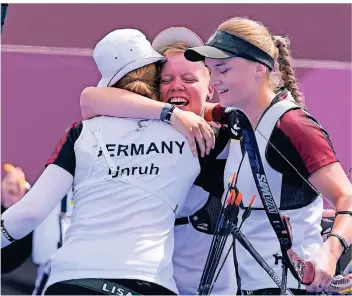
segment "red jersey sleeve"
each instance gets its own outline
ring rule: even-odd
[[[296,109],[288,112],[281,117],[276,126],[289,138],[303,161],[304,161],[307,171],[311,174],[320,168],[331,163],[338,161],[333,147],[328,134],[318,122],[310,115],[301,109]]]

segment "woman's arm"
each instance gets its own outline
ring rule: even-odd
[[[24,173],[22,169],[18,167],[15,167],[9,164],[5,164],[4,169],[7,173],[3,179],[1,183],[1,189],[2,193],[1,200],[2,204],[1,209],[1,214],[16,203],[22,199],[26,192],[25,185],[26,182]],[[17,268],[21,265],[31,256],[32,252],[32,243],[33,231],[21,239],[15,242],[1,251],[1,273],[4,274],[11,272]]]
[[[298,153],[305,166],[306,171],[309,173],[308,179],[315,187],[332,205],[336,211],[352,211],[352,185],[348,179],[337,158],[328,133],[316,122],[314,118],[298,109],[286,113],[280,120],[279,127],[284,134],[288,137]],[[349,215],[338,215],[335,220],[332,232],[338,234],[346,239],[347,244],[352,244],[352,217]],[[331,251],[336,258],[339,258],[343,250],[342,246],[337,238],[333,237],[329,237],[324,244],[331,244]],[[302,170],[301,174],[304,174],[304,170]]]
[[[16,240],[15,242],[1,250],[1,274],[5,274],[9,273],[13,271],[22,265],[32,254],[32,247],[33,231],[20,240]]]
[[[338,162],[334,162],[323,167],[314,172],[309,178],[309,180],[332,204],[336,208],[336,212],[341,211],[352,211],[352,186],[341,166]],[[307,291],[321,291],[328,288],[336,271],[337,262],[344,250],[344,248],[338,237],[330,236],[325,241],[322,248],[317,251],[312,258],[315,265],[315,274],[314,281],[307,287]],[[347,246],[350,246],[352,242],[352,216],[347,214],[336,215],[332,229],[330,233],[338,235],[345,240]]]
[[[120,89],[108,87],[104,88],[100,87],[88,87],[82,91],[80,101],[83,118],[88,119],[100,115],[113,116],[127,118],[160,119],[160,115],[162,110],[166,104],[162,102],[156,101],[150,99],[128,91]],[[171,116],[170,123],[175,129],[185,136],[195,157],[198,157],[196,141],[200,149],[201,155],[209,154],[215,143],[215,137],[213,131],[203,118],[191,112],[183,111],[179,108],[175,108]]]
[[[20,201],[5,211],[3,215],[2,214],[3,226],[1,236],[1,248],[8,246],[11,242],[5,237],[6,232],[15,240],[20,239],[35,229],[50,214],[54,207],[58,204],[68,191],[72,185],[73,177],[68,171],[56,165],[49,165],[44,171],[32,188]]]
[[[301,161],[304,165],[300,172],[302,176],[306,176],[311,184],[335,207],[336,211],[352,211],[352,186],[338,161],[335,152],[328,134],[314,118],[301,110],[297,109],[286,113],[280,120],[277,126],[287,136],[297,152]],[[321,291],[329,286],[336,270],[336,264],[343,251],[343,246],[337,237],[328,237],[324,244],[312,254],[311,259],[315,267],[315,273],[314,280],[311,284],[307,286],[307,291]],[[350,215],[338,215],[335,219],[332,232],[340,236],[345,239],[347,244],[351,244],[352,240],[352,220]]]
[[[309,181],[315,186],[322,195],[330,201],[337,211],[348,211],[352,212],[352,185],[346,175],[339,162],[335,162],[320,168],[309,177]],[[331,233],[337,234],[344,238],[349,246],[352,244],[352,216],[345,214],[341,215],[336,215]],[[330,246],[332,255],[339,259],[343,251],[342,243],[335,237],[329,237],[326,241]]]
[[[148,98],[131,92],[126,90],[108,87],[87,87],[81,92],[80,102],[83,119],[89,119],[101,115],[129,118],[160,119],[160,115],[165,103],[152,100]]]

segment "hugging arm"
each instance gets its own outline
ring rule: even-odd
[[[128,118],[159,119],[162,111],[166,103],[149,99],[149,98],[133,93],[126,90],[108,87],[89,87],[83,90],[80,100],[81,108],[84,119],[88,119],[100,115]],[[176,107],[172,113],[170,123],[174,128],[186,137],[193,153],[197,158],[198,154],[196,144],[197,143],[200,149],[201,155],[209,154],[215,143],[215,137],[211,128],[203,118],[191,112],[184,111]]]

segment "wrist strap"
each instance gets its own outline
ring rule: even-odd
[[[349,247],[345,239],[339,235],[337,234],[331,233],[327,235],[327,238],[331,237],[329,236],[333,236],[337,238],[338,238],[344,249],[342,254],[344,254],[349,248]]]
[[[14,242],[15,240],[8,232],[3,224],[4,220],[2,218],[1,220],[1,231],[5,238],[10,242]]]
[[[170,122],[171,116],[176,106],[177,105],[166,103],[161,112],[160,116],[160,120],[162,121],[170,124]]]
[[[340,214],[346,214],[352,216],[352,211],[338,211],[335,213],[335,217]]]

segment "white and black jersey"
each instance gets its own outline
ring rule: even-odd
[[[182,207],[189,190],[200,171],[199,161],[193,155],[184,137],[167,124],[153,120],[122,119],[109,117],[100,117],[83,122],[73,127],[49,161],[70,171],[74,176],[74,208],[71,225],[67,230],[64,244],[52,260],[52,270],[49,284],[69,279],[82,278],[116,278],[139,279],[158,284],[172,291],[177,291],[173,278],[172,257],[174,241],[173,226],[177,210]]]
[[[255,133],[264,168],[273,197],[281,213],[289,216],[293,235],[293,248],[301,258],[308,259],[322,244],[321,229],[320,224],[322,216],[323,203],[322,199],[303,178],[308,179],[310,175],[318,169],[337,160],[327,133],[315,119],[292,101],[292,97],[288,91],[283,91],[277,95],[272,104],[264,113],[260,120]],[[252,206],[252,212],[249,218],[244,223],[241,230],[253,246],[276,273],[281,274],[281,266],[275,264],[274,253],[281,253],[280,244],[263,208],[262,202],[258,196]],[[232,139],[230,146],[229,155],[225,170],[225,180],[228,180],[233,173],[237,171],[237,187],[243,195],[239,218],[243,215],[244,207],[248,207],[249,201],[254,194],[259,195],[253,177],[248,157],[244,151],[242,139],[238,140]],[[258,264],[255,260],[239,243],[236,247],[236,253],[242,290],[250,291],[269,288],[275,288],[275,284],[269,276]],[[298,288],[298,283],[289,272],[287,286],[291,288]],[[264,181],[261,186],[269,186]],[[231,127],[235,123],[228,122]],[[269,139],[271,145],[267,144]]]
[[[6,229],[15,239],[20,238],[40,224],[62,198],[73,183],[73,202],[72,223],[66,231],[64,243],[52,259],[50,276],[48,286],[61,281],[84,278],[123,279],[138,279],[157,284],[177,293],[177,289],[173,276],[172,256],[174,248],[174,230],[175,216],[183,205],[187,195],[200,170],[199,160],[194,157],[184,136],[167,124],[157,120],[143,120],[106,117],[99,117],[74,124],[61,139],[50,159],[47,167],[34,186],[21,201],[4,213],[3,218]],[[10,242],[2,235],[2,248]]]

